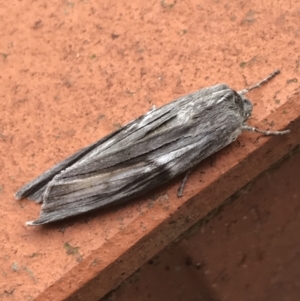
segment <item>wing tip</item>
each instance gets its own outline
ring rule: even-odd
[[[36,226],[48,223],[47,221],[41,219],[37,219],[37,220],[28,221],[24,224],[27,226]]]
[[[24,224],[27,226],[34,226],[35,225],[35,221],[28,221]]]
[[[17,200],[21,200],[23,197],[22,198],[22,193],[20,190],[18,191],[14,194],[15,199]]]

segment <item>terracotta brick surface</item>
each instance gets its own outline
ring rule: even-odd
[[[112,0],[94,1],[9,1],[0,0],[0,38],[0,166],[1,170],[0,189],[1,244],[0,249],[0,300],[96,300],[113,288],[197,221],[294,147],[300,142],[299,125],[300,100],[298,79],[299,75],[300,49],[299,31],[300,5],[297,1],[262,2],[257,0],[249,1],[135,1],[125,2]],[[38,217],[40,206],[28,200],[16,201],[12,195],[19,187],[62,159],[150,109],[153,104],[158,107],[179,96],[216,83],[225,82],[234,88],[240,89],[264,77],[278,67],[283,72],[266,86],[249,94],[255,106],[250,124],[267,128],[292,128],[292,133],[287,137],[261,138],[251,133],[245,133],[235,143],[203,163],[191,176],[182,199],[176,197],[179,179],[145,197],[122,207],[91,214],[47,227],[27,228],[24,222]]]

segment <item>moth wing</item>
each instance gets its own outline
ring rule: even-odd
[[[175,117],[182,107],[189,103],[193,103],[197,99],[198,103],[209,104],[213,94],[230,88],[224,84],[220,84],[218,85],[202,89],[198,91],[181,97],[168,104],[165,105],[160,108],[151,111],[132,121],[120,129],[112,133],[90,145],[78,151],[74,154],[60,162],[33,180],[26,184],[15,193],[16,199],[28,198],[34,200],[39,203],[43,201],[43,194],[45,193],[47,186],[53,179],[57,175],[61,172],[77,163],[91,161],[92,158],[96,156],[100,156],[134,143],[145,136],[164,123]]]
[[[104,154],[82,164],[76,164],[56,176],[49,184],[45,192],[40,218],[28,224],[34,225],[52,222],[93,210],[105,207],[112,204],[118,204],[138,196],[168,181],[232,142],[240,131],[240,118],[230,110],[226,116],[222,113],[228,109],[229,102],[223,102],[216,108],[210,109],[210,116],[204,111],[200,114],[196,114],[191,119],[192,124],[188,123],[170,128],[155,135],[140,140],[126,148]],[[214,116],[220,123],[213,122],[209,117]],[[151,144],[151,150],[148,149]]]
[[[170,164],[178,167],[188,150],[194,147],[190,144],[167,153],[162,149],[158,149],[150,154],[144,154],[138,157],[125,162],[121,162],[113,168],[103,169],[101,165],[92,169],[92,176],[84,176],[84,174],[75,177],[71,174],[69,178],[67,174],[63,172],[55,177],[48,185],[43,197],[43,201],[40,218],[28,224],[35,225],[52,222],[93,210],[105,207],[112,204],[116,205],[145,193],[153,188],[158,186],[174,177],[174,172],[169,170]]]
[[[43,202],[43,195],[49,182],[51,182],[54,177],[64,170],[79,162],[85,162],[102,153],[107,153],[128,144],[133,143],[157,127],[162,123],[176,115],[176,106],[173,102],[155,110],[152,110],[138,118],[132,121],[123,127],[86,147],[78,151],[74,154],[60,162],[45,172],[35,179],[25,185],[17,191],[15,195],[16,199],[28,198],[39,202]]]

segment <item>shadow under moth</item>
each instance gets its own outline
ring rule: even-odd
[[[265,131],[245,124],[252,112],[252,103],[243,95],[265,83],[278,74],[278,69],[266,78],[257,84],[238,92],[233,90],[225,84],[218,84],[181,97],[157,109],[153,109],[114,132],[87,147],[80,150],[48,170],[38,177],[21,188],[15,195],[17,199],[28,198],[42,204],[39,219],[27,222],[27,225],[36,225],[49,223],[108,206],[122,203],[141,195],[181,174],[186,173],[178,192],[178,197],[182,195],[184,186],[192,168],[204,159],[233,142],[244,130],[257,132],[266,135],[279,135],[289,133],[289,130],[281,131]]]

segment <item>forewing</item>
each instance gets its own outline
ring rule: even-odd
[[[76,164],[59,174],[50,182],[44,195],[44,202],[39,220],[32,222],[32,224],[41,224],[63,219],[67,217],[111,205],[123,202],[140,195],[164,183],[193,166],[213,153],[224,147],[237,137],[240,131],[241,123],[240,116],[233,110],[227,94],[223,94],[224,102],[220,101],[218,106],[210,106],[203,110],[193,113],[193,107],[188,112],[189,120],[182,125],[178,124],[170,128],[166,123],[163,131],[158,126],[158,130],[155,134],[149,133],[143,138],[120,149],[104,153],[99,156],[94,156],[92,160],[88,160],[83,164]],[[169,123],[176,124],[171,117]]]
[[[32,181],[28,183],[16,192],[15,196],[18,200],[27,197],[38,202],[42,202],[43,195],[49,182],[58,174],[74,164],[92,160],[92,158],[100,153],[107,153],[119,148],[129,143],[133,143],[145,135],[145,132],[150,131],[158,126],[166,120],[173,117],[171,113],[175,106],[171,103],[167,106],[165,106],[158,110],[152,110],[118,130],[112,133],[92,144],[80,150],[74,154],[60,162],[48,170]]]
[[[94,157],[105,155],[126,147],[132,144],[153,132],[159,127],[161,127],[164,123],[174,119],[181,107],[183,107],[188,103],[194,103],[196,99],[204,104],[208,104],[207,100],[213,93],[224,90],[229,87],[220,84],[212,87],[202,89],[196,92],[179,98],[168,104],[161,107],[161,108],[152,110],[138,118],[132,121],[120,129],[112,133],[92,144],[80,150],[74,154],[60,162],[48,170],[32,181],[26,184],[16,192],[15,196],[18,200],[27,197],[38,202],[42,202],[44,193],[48,184],[52,181],[54,177],[66,169],[75,165],[78,166],[87,162],[91,162]]]

